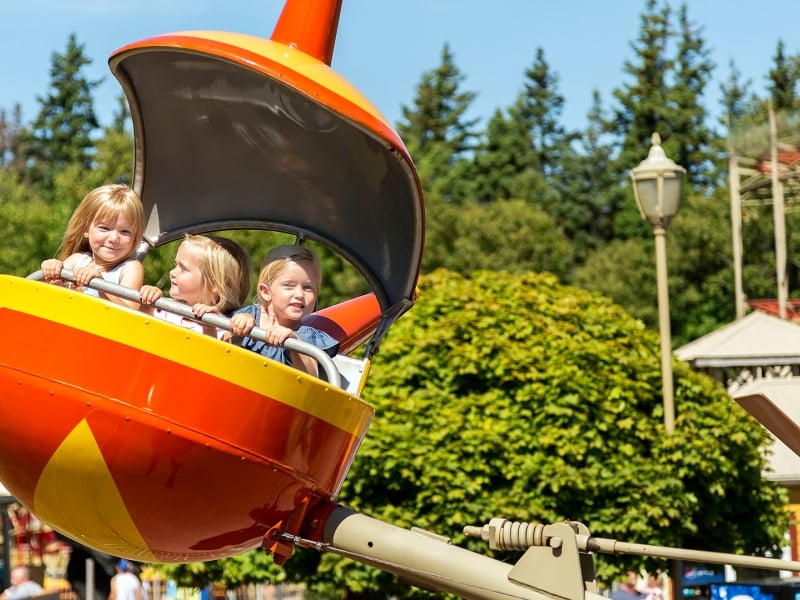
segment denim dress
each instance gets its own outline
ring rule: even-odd
[[[335,356],[339,348],[339,342],[327,333],[309,326],[301,325],[295,332],[300,340],[313,345],[327,353],[331,357]],[[290,352],[282,346],[272,345],[245,335],[239,343],[242,347],[284,364],[292,366]],[[247,313],[254,317],[257,328],[260,321],[261,309],[260,304],[253,304],[234,311],[234,314]]]

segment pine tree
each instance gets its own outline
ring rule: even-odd
[[[497,109],[488,123],[480,144],[473,157],[472,170],[472,197],[480,202],[512,199],[514,195],[514,180],[529,167],[532,142],[530,132],[521,127],[499,109]],[[540,184],[544,188],[543,178]]]
[[[618,157],[620,165],[620,175],[624,175],[631,167],[636,165],[645,157],[651,135],[654,131],[658,131],[665,142],[671,137],[671,124],[668,119],[671,115],[668,108],[669,92],[667,84],[667,75],[673,68],[674,63],[666,53],[670,32],[669,26],[670,8],[666,5],[658,9],[655,0],[647,0],[646,11],[641,17],[641,26],[638,41],[631,44],[638,62],[625,61],[624,70],[634,81],[612,92],[619,104],[613,114],[613,130],[621,140],[621,150]]]
[[[473,165],[473,179],[476,192],[475,197],[482,201],[498,199],[521,199],[539,206],[557,221],[561,215],[559,206],[571,175],[566,175],[574,155],[570,147],[577,135],[566,131],[560,120],[565,101],[558,89],[559,76],[549,68],[542,49],[538,47],[533,64],[526,69],[523,87],[515,102],[507,111],[507,116],[498,110],[489,122],[483,142],[475,154]]]
[[[476,135],[473,130],[479,119],[466,119],[466,113],[475,97],[475,93],[461,90],[464,76],[458,68],[448,44],[444,44],[440,65],[434,69],[423,74],[422,81],[418,84],[412,108],[401,106],[403,121],[397,125],[397,130],[405,142],[412,157],[417,165],[421,181],[426,192],[437,193],[447,200],[457,201],[463,198],[466,193],[468,163],[465,157],[474,150]]]
[[[754,105],[759,101],[751,91],[752,80],[742,80],[742,75],[732,60],[729,64],[730,74],[727,80],[720,85],[721,97],[721,105],[723,109],[723,114],[720,122],[730,130],[733,125],[752,114]]]
[[[118,182],[132,185],[134,140],[130,130],[130,122],[131,116],[124,96],[120,95],[117,99],[117,108],[112,117],[112,124],[108,127],[104,128],[103,135],[96,143],[95,163],[92,175],[96,181],[92,187],[101,185],[108,182]]]
[[[0,109],[0,166],[8,167],[19,173],[22,165],[22,159],[19,152],[19,140],[21,132],[23,128],[22,121],[22,112],[20,103],[16,103],[13,108],[10,115],[4,109]]]
[[[714,133],[706,127],[707,114],[702,102],[702,97],[714,67],[710,60],[699,31],[689,20],[686,5],[682,5],[678,13],[676,30],[672,26],[672,12],[668,4],[658,5],[656,0],[648,0],[638,40],[633,47],[637,59],[626,63],[625,70],[635,81],[614,91],[619,106],[614,113],[613,130],[621,140],[621,150],[617,158],[620,180],[626,178],[629,171],[647,156],[651,134],[658,131],[667,155],[688,170],[687,180],[698,186],[710,186],[714,181],[713,167],[723,151],[721,144],[714,143]],[[632,199],[617,216],[616,235],[622,237],[645,235],[647,229],[638,214]],[[668,52],[672,40],[677,43],[674,56]]]
[[[776,48],[776,52],[773,58],[773,67],[769,72],[767,77],[768,83],[768,89],[776,112],[787,111],[794,111],[798,107],[797,90],[797,84],[800,77],[800,67],[798,67],[797,58],[790,58],[785,55],[784,41],[778,40]]]
[[[591,109],[587,115],[588,125],[581,138],[578,151],[568,161],[569,176],[564,178],[565,184],[564,192],[560,206],[562,224],[572,241],[576,264],[582,264],[590,253],[613,240],[615,215],[620,211],[625,201],[625,187],[627,180],[620,180],[616,172],[613,157],[613,145],[608,142],[605,128],[608,121],[605,115],[599,91],[593,90]]]
[[[92,90],[100,84],[102,80],[92,81],[86,78],[83,69],[92,62],[85,54],[83,45],[78,44],[75,34],[70,34],[64,54],[53,53],[51,57],[50,90],[44,97],[36,97],[40,107],[40,112],[20,141],[23,154],[26,162],[27,176],[33,184],[46,191],[52,190],[54,173],[73,163],[84,169],[91,169],[94,155],[94,144],[92,135],[99,126],[93,105]]]
[[[684,166],[687,171],[687,180],[698,186],[709,187],[714,181],[715,164],[721,157],[724,148],[719,139],[707,126],[707,112],[702,101],[703,94],[711,78],[714,67],[700,34],[689,20],[685,3],[679,10],[678,18],[679,26],[679,41],[674,76],[675,84],[670,94],[674,111],[670,118],[673,136],[666,150],[677,164]]]
[[[509,110],[510,119],[520,131],[517,136],[529,138],[529,146],[523,158],[525,168],[511,185],[515,196],[534,203],[543,209],[562,227],[573,229],[572,224],[564,223],[567,213],[564,209],[570,199],[564,197],[572,176],[569,172],[574,156],[571,145],[578,135],[566,131],[560,120],[566,100],[558,89],[559,76],[550,69],[545,59],[543,50],[538,47],[533,64],[525,72],[524,86],[515,103]]]
[[[519,95],[516,102],[509,111],[509,115],[513,122],[528,133],[531,145],[529,154],[530,166],[551,178],[560,170],[563,163],[565,149],[576,136],[568,133],[559,122],[565,103],[564,97],[558,90],[559,77],[549,67],[545,59],[543,49],[538,47],[533,64],[525,72],[525,79],[523,91]]]

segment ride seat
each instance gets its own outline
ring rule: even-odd
[[[332,359],[342,377],[342,388],[350,394],[359,398],[364,385],[368,371],[366,358],[362,360],[341,354],[337,354]]]

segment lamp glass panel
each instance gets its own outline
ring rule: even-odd
[[[658,194],[657,179],[639,179],[635,182],[637,193],[637,198],[640,204],[640,208],[646,217],[660,216],[658,201]]]
[[[682,177],[678,176],[665,178],[664,183],[663,213],[667,218],[674,217],[677,213],[679,208],[681,197]]]

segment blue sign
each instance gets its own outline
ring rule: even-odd
[[[684,567],[683,575],[684,585],[700,585],[704,584],[725,582],[725,577],[724,566],[718,565],[708,565],[699,564]]]

